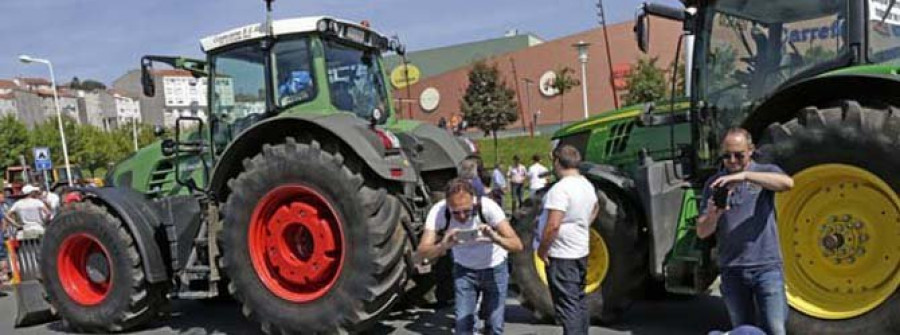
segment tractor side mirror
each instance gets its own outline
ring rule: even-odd
[[[647,53],[649,48],[649,18],[645,9],[646,4],[644,4],[636,16],[634,30],[635,36],[639,50],[644,53]]]
[[[643,3],[639,9],[636,18],[636,22],[634,30],[639,49],[646,54],[649,48],[649,31],[650,29],[649,16],[655,16],[679,22],[685,22],[689,13],[684,9],[672,7],[660,4],[650,3]],[[696,10],[692,10],[694,13]]]
[[[155,86],[152,75],[152,61],[145,57],[141,61],[141,83],[144,95],[148,97],[152,97],[155,96]]]
[[[163,156],[168,157],[173,156],[175,153],[176,148],[176,144],[175,140],[171,139],[166,139],[162,141],[161,146],[161,151]]]

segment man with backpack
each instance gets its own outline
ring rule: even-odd
[[[425,223],[425,230],[417,250],[417,259],[429,260],[437,258],[452,250],[454,260],[453,273],[456,319],[455,329],[457,334],[473,334],[475,329],[477,297],[481,294],[484,300],[481,306],[486,310],[488,316],[484,329],[486,334],[502,334],[509,273],[507,262],[507,252],[516,252],[522,250],[522,244],[499,205],[488,197],[478,196],[469,179],[457,178],[450,182],[446,191],[446,199],[435,204],[430,210]]]

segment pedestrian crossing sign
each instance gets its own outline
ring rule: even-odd
[[[36,170],[48,170],[52,169],[52,161],[50,155],[49,148],[45,147],[34,147],[34,161]]]

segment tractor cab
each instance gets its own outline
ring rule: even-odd
[[[205,38],[201,42],[202,48],[208,55],[208,66],[211,86],[210,95],[211,114],[218,123],[215,130],[220,137],[231,138],[250,125],[268,116],[293,111],[317,110],[324,113],[335,112],[350,113],[363,120],[383,124],[393,117],[381,65],[381,52],[390,50],[402,52],[402,47],[397,43],[368,28],[367,23],[359,24],[327,17],[310,17],[274,21],[271,28],[272,34],[267,34],[263,24],[249,25]]]
[[[393,120],[393,112],[382,67],[381,53],[388,51],[403,53],[405,48],[396,40],[390,40],[368,27],[368,21],[358,24],[329,17],[307,17],[272,21],[269,30],[263,23],[244,26],[201,39],[201,47],[207,55],[206,61],[172,57],[145,56],[142,62],[144,92],[150,97],[155,93],[155,85],[152,76],[152,62],[162,62],[190,72],[196,77],[206,77],[210,85],[208,97],[210,109],[208,122],[220,149],[242,131],[260,120],[284,113],[313,111],[319,113],[349,113],[372,124],[384,124]]]

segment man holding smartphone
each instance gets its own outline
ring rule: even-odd
[[[732,128],[727,131],[721,145],[723,168],[709,179],[704,187],[697,227],[697,235],[704,239],[715,233],[717,240],[718,258],[721,275],[721,290],[733,327],[744,325],[754,325],[758,317],[762,324],[755,324],[771,335],[784,335],[788,310],[784,287],[784,279],[775,216],[774,193],[788,190],[793,187],[793,180],[782,171],[778,166],[754,162],[752,158],[754,148],[751,136],[744,128]]]
[[[505,305],[509,275],[507,260],[508,252],[522,251],[522,244],[499,205],[488,197],[478,196],[469,180],[458,178],[449,183],[446,193],[446,199],[435,204],[430,210],[425,222],[424,233],[418,247],[416,259],[429,260],[442,256],[448,250],[452,250],[454,259],[453,274],[455,297],[456,322],[455,326],[456,334],[471,334],[475,332],[477,298],[481,293],[483,301],[481,305],[488,315],[483,334],[503,334]]]

